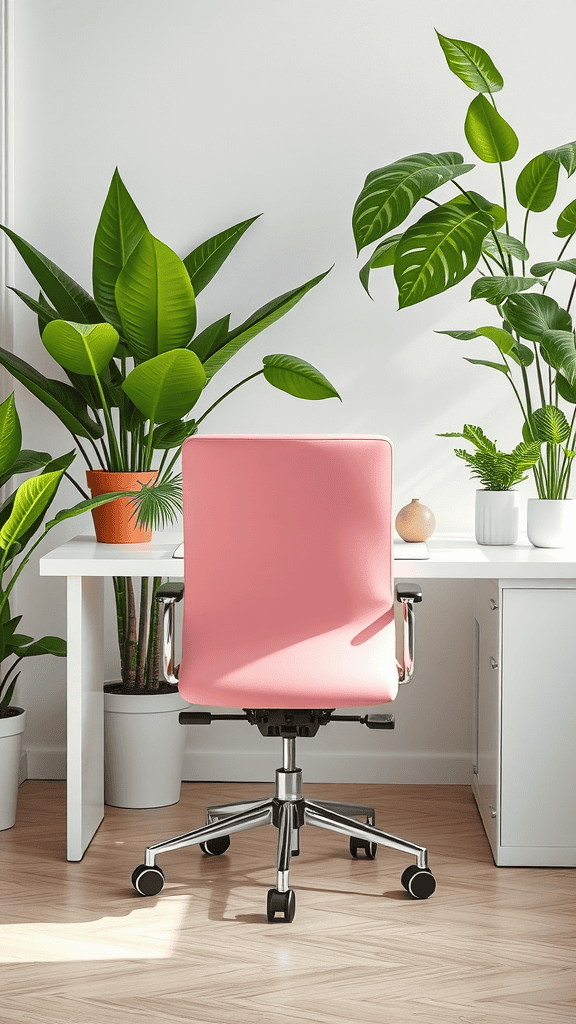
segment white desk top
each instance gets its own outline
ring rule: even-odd
[[[403,579],[576,579],[576,547],[568,549],[536,549],[523,536],[514,546],[479,546],[471,535],[460,534],[438,535],[429,539],[430,558],[426,560],[395,559],[395,577]],[[182,578],[183,559],[173,559],[172,554],[182,541],[181,530],[158,532],[149,544],[111,545],[97,543],[92,532],[81,534],[40,558],[40,576],[154,576]]]

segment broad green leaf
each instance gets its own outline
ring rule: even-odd
[[[121,323],[115,300],[115,285],[118,277],[129,257],[147,229],[143,218],[127,190],[116,167],[113,175],[95,234],[93,252],[93,282],[94,298],[105,320],[120,330]]]
[[[121,320],[124,334],[133,353],[139,359],[149,359],[158,355],[187,345],[194,333],[196,325],[196,310],[194,294],[187,270],[174,251],[146,231],[128,259],[116,282],[115,297]]]
[[[569,178],[576,170],[576,142],[571,142],[555,149],[546,151],[546,155],[551,159],[556,161],[564,167]]]
[[[501,206],[492,202],[480,194],[472,190],[466,190],[466,194],[461,194],[455,197],[450,201],[453,203],[462,203],[471,202],[476,205],[483,211],[487,213],[492,217],[494,231],[503,226],[506,220],[506,210]]]
[[[383,240],[377,247],[368,261],[362,268],[359,273],[360,280],[367,294],[370,295],[368,286],[371,269],[392,266],[395,258],[396,246],[397,241],[402,237],[401,234],[395,234]]]
[[[192,339],[186,347],[196,354],[202,363],[203,363],[215,352],[225,344],[229,334],[230,313],[222,318],[210,325]]]
[[[514,449],[511,454],[511,457],[520,471],[524,472],[530,469],[539,461],[540,455],[540,444],[537,442],[529,442],[521,441]]]
[[[105,323],[86,325],[59,320],[48,323],[42,335],[42,342],[49,353],[63,368],[77,374],[97,376],[107,366],[115,352],[119,338],[118,333],[112,325]]]
[[[175,349],[163,353],[134,367],[122,385],[122,389],[145,417],[154,423],[163,423],[178,420],[189,413],[205,386],[205,372],[197,356],[188,349]]]
[[[436,29],[439,42],[444,52],[450,70],[470,88],[479,93],[487,93],[500,91],[503,86],[503,79],[485,50],[474,44],[466,41],[443,36]]]
[[[450,433],[444,433],[436,436],[451,437],[459,437],[470,441],[479,451],[496,452],[496,445],[486,436],[481,428],[472,424],[465,424],[462,432]]]
[[[544,276],[552,272],[557,269],[561,269],[572,274],[576,274],[576,259],[568,259],[570,260],[551,261],[534,264],[531,269],[531,273],[535,274],[538,276]]]
[[[500,259],[500,250],[504,253],[508,253],[520,260],[525,261],[529,259],[529,252],[524,244],[519,240],[505,233],[496,231],[486,236],[483,246],[483,251],[499,259]],[[494,236],[498,239],[497,243]],[[498,242],[500,247],[498,248]]]
[[[280,354],[275,354],[263,357],[265,379],[275,387],[295,397],[308,400],[320,400],[335,397],[340,398],[339,394],[325,376],[309,363],[292,355]]]
[[[59,511],[55,517],[46,524],[45,529],[45,534],[53,528],[68,519],[73,518],[85,512],[90,511],[103,505],[115,500],[120,497],[133,497],[135,492],[119,491],[114,491],[85,500],[72,507],[65,509]]]
[[[59,418],[72,433],[81,437],[96,439],[103,435],[103,428],[89,416],[87,404],[73,388],[62,382],[44,377],[41,373],[14,354],[0,348],[0,362],[6,369]]]
[[[93,323],[103,320],[94,301],[85,290],[56,265],[22,238],[5,226],[0,225],[0,229],[4,231],[13,242],[29,269],[52,304],[62,318],[84,323]]]
[[[531,160],[520,173],[516,185],[516,194],[519,202],[523,207],[532,212],[542,212],[549,208],[555,197],[557,189],[559,170],[559,164],[550,158],[546,153],[542,153]]]
[[[162,424],[156,427],[153,432],[152,447],[156,450],[169,450],[176,447],[180,447],[187,438],[197,433],[198,428],[194,420],[183,421],[180,420]]]
[[[257,215],[249,219],[239,223],[207,240],[191,252],[183,261],[189,275],[195,295],[197,296],[215,275],[244,233],[261,215]]]
[[[0,476],[4,475],[14,464],[21,451],[22,438],[21,427],[14,399],[13,392],[0,406]]]
[[[46,636],[25,646],[17,652],[19,657],[34,657],[47,654],[59,657],[65,657],[67,653],[67,644],[65,640],[54,636]]]
[[[302,299],[304,295],[319,283],[331,271],[326,271],[302,285],[277,297],[258,309],[255,313],[240,325],[229,332],[227,340],[203,363],[207,381],[234,355],[255,336],[282,317]]]
[[[557,373],[555,379],[555,384],[559,394],[563,399],[572,404],[576,404],[576,383],[571,385],[561,373]]]
[[[394,272],[399,291],[399,307],[403,308],[414,304],[445,291],[459,282],[473,270],[479,259],[484,238],[493,225],[491,217],[472,204],[448,203],[432,210],[407,230],[397,244]]]
[[[513,158],[518,148],[518,138],[511,127],[483,95],[479,94],[471,103],[466,116],[464,128],[467,140],[475,154],[483,161],[489,163],[505,162]]]
[[[497,370],[507,375],[509,374],[509,369],[505,364],[501,364],[490,361],[468,358],[470,357],[463,357],[467,362],[477,365],[481,365],[489,367]]]
[[[464,163],[461,154],[453,152],[444,152],[439,154],[419,153],[411,155],[370,173],[356,202],[353,213],[352,224],[358,253],[367,245],[377,240],[404,221],[412,209],[421,198],[448,181],[472,169],[474,165]]]
[[[34,312],[44,321],[44,326],[51,320],[55,320],[60,318],[56,310],[54,310],[40,293],[43,302],[35,300],[25,293],[14,287],[9,286],[12,291]]]
[[[553,234],[558,237],[566,237],[576,232],[576,200],[573,200],[560,214],[557,221],[556,230]]]
[[[477,330],[457,330],[455,331],[436,331],[435,333],[448,336],[460,340],[467,341],[475,339],[478,335]]]
[[[507,331],[501,328],[491,326],[479,327],[475,333],[479,336],[485,337],[492,341],[499,349],[503,354],[510,354],[514,349],[516,345],[516,341],[512,335]]]
[[[34,471],[45,467],[47,463],[51,461],[51,456],[47,453],[39,452],[31,450],[22,449],[14,462],[6,472],[0,475],[0,487],[2,487],[14,476]]]
[[[483,298],[492,304],[498,305],[509,295],[532,288],[536,284],[542,283],[537,278],[508,276],[486,276],[475,280],[471,289],[471,299]]]
[[[27,526],[25,532],[18,537],[18,543],[24,550],[29,542],[36,533],[41,525],[50,506],[56,497],[57,490],[56,488],[45,504],[43,504],[37,516],[30,521]],[[44,473],[64,473],[74,461],[77,453],[73,450],[48,462],[44,468]]]
[[[540,347],[544,360],[563,375],[571,386],[576,385],[576,346],[574,332],[551,330],[543,333],[540,339]]]
[[[535,293],[525,294],[512,295],[507,299],[504,307],[506,316],[512,328],[524,339],[535,342],[540,341],[543,332],[550,330],[571,330],[572,324],[570,314],[559,306],[557,302],[549,296]]]
[[[4,550],[8,549],[13,542],[18,540],[38,518],[47,506],[57,488],[64,470],[56,472],[43,473],[24,482],[17,490],[11,514],[0,531],[0,545]]]
[[[530,428],[535,439],[543,443],[555,445],[565,442],[570,437],[570,426],[562,410],[553,405],[547,405],[534,411],[529,420]]]

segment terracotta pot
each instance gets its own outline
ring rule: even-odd
[[[144,529],[137,524],[133,508],[130,503],[130,498],[118,498],[92,511],[97,542],[113,544],[150,542],[152,535],[152,529]],[[139,491],[143,485],[153,483],[158,475],[156,470],[144,472],[110,472],[97,470],[86,473],[88,487],[93,497],[110,492],[126,490]]]

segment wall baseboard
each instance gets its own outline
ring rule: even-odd
[[[456,754],[432,753],[373,754],[308,752],[299,748],[297,761],[302,770],[305,782],[384,784],[428,784],[469,785],[471,781],[471,755],[465,752]],[[273,786],[275,769],[279,767],[281,759],[279,746],[268,751],[252,752],[206,751],[185,753],[183,781],[261,782]],[[62,749],[30,748],[22,754],[27,778],[53,780],[66,779],[66,751]]]

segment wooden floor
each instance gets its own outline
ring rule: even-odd
[[[161,859],[168,881],[161,896],[147,900],[133,895],[129,878],[148,844],[203,823],[205,804],[267,794],[265,785],[184,784],[179,805],[139,812],[111,808],[81,864],[65,862],[65,784],[54,782],[27,782],[20,788],[17,826],[0,834],[0,1024],[130,1024],[160,1022],[207,1024],[347,1024],[353,1022],[384,1024],[543,1024],[576,1020],[576,873],[569,869],[496,869],[468,787],[310,785],[305,791],[312,797],[374,803],[379,826],[427,846],[439,889],[428,902],[412,901],[398,884],[407,858],[382,848],[375,862],[350,859],[345,837],[309,827],[302,830],[302,855],[293,862],[290,878],[298,899],[294,923],[266,923],[266,892],[273,884],[276,830],[270,827],[235,836],[224,857],[204,858],[197,849],[178,851]]]

